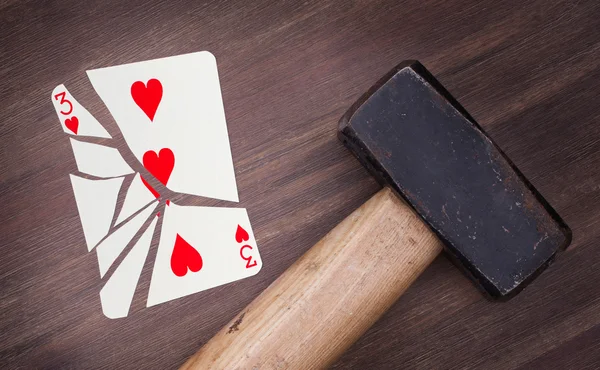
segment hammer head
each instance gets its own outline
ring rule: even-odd
[[[418,61],[406,61],[395,67],[353,105],[340,121],[339,137],[345,144],[383,185],[389,186],[407,202],[443,241],[450,257],[478,285],[493,298],[508,298],[517,293],[550,264],[558,251],[567,247],[571,240],[571,231],[558,215],[466,111]]]

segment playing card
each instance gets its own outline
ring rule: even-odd
[[[262,263],[246,210],[242,208],[226,208],[179,206],[171,202],[165,209],[159,245],[152,275],[147,304],[148,307],[254,275],[261,269]]]
[[[215,57],[207,51],[88,71],[88,76],[94,88],[113,116],[126,142],[139,162],[155,177],[173,192],[233,201],[238,201],[238,196]],[[259,272],[262,263],[246,210],[241,208],[190,207],[173,204],[167,200],[152,277],[146,305],[151,306],[251,276]],[[105,276],[155,212],[160,196],[138,172],[132,179],[114,225],[112,223],[118,197],[125,175],[135,173],[115,147],[96,144],[69,138],[79,172],[102,179],[88,179],[71,175],[71,180],[88,250],[95,248],[101,277]],[[108,279],[100,294],[103,312],[109,319],[127,316],[157,223],[158,213]],[[71,135],[111,138],[102,125],[82,106],[72,96],[62,84],[52,91],[53,104],[64,131]]]
[[[83,173],[103,178],[114,177],[130,174],[134,172],[128,164],[124,160],[117,149],[101,145],[79,141],[71,138],[70,140],[78,170]]]
[[[112,138],[104,128],[84,107],[80,105],[68,91],[65,86],[61,84],[56,87],[52,93],[52,101],[59,119],[65,132],[72,135],[87,136],[106,138]]]
[[[146,220],[148,219],[156,207],[158,202],[155,201],[127,222],[122,225],[99,244],[96,248],[97,255],[100,272],[100,276],[103,277],[110,267],[141,228]]]
[[[144,183],[139,173],[136,173],[127,191],[124,202],[116,221],[115,225],[119,225],[123,221],[147,205],[156,198],[152,192]]]
[[[154,219],[109,279],[100,292],[101,303],[103,312],[106,317],[113,319],[119,318],[127,316],[143,266],[149,251],[158,216],[155,216]]]
[[[88,251],[91,251],[102,238],[107,235],[110,228],[114,213],[118,195],[120,189],[123,181],[123,177],[101,180],[92,180],[79,177],[74,175],[70,175],[72,185]]]
[[[119,127],[128,145],[137,159],[160,181],[173,191],[238,202],[238,196],[219,82],[216,60],[208,51],[188,54],[117,66],[86,71],[94,88],[109,110]]]

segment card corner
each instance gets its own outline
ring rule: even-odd
[[[65,92],[69,92],[68,91],[64,85],[65,84],[60,84],[55,87],[54,88],[51,93],[51,98],[54,98],[55,95],[57,91],[58,90],[62,88],[60,87],[64,88]]]

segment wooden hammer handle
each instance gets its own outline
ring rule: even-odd
[[[323,368],[330,365],[374,323],[401,295],[442,250],[441,242],[408,205],[403,202],[388,188],[384,188],[337,226],[297,261],[183,365],[183,369],[303,369]]]

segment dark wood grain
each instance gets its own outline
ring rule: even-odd
[[[338,369],[579,369],[600,367],[600,165],[600,2],[593,0],[569,1],[430,0],[416,1],[271,1],[55,1],[0,1],[0,229],[0,368],[94,369],[139,368],[176,368],[337,223],[377,191],[378,185],[336,139],[336,121],[360,94],[399,61],[419,58],[472,114],[573,229],[573,247],[514,300],[502,304],[487,302],[445,257],[439,257],[402,299],[333,366]],[[265,266],[257,276],[147,309],[145,304],[154,250],[145,266],[129,317],[112,321],[102,315],[98,294],[105,281],[99,278],[95,254],[87,252],[67,174],[77,172],[69,142],[59,125],[50,100],[51,89],[62,82],[108,128],[126,159],[132,159],[109,113],[94,92],[85,74],[87,69],[208,49],[217,57],[241,204],[248,209]],[[190,199],[191,204],[210,204],[206,199]]]

